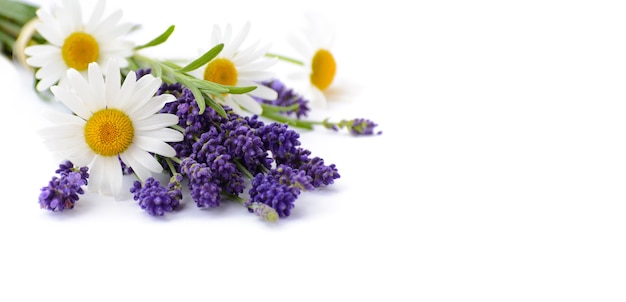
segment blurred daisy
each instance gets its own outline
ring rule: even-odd
[[[331,51],[334,40],[334,30],[329,22],[321,17],[320,15],[306,14],[305,19],[306,22],[301,34],[293,37],[289,40],[301,57],[305,58],[303,61],[303,69],[299,72],[299,76],[308,78],[312,102],[324,105],[326,102],[326,92],[333,82],[336,74],[336,61]]]
[[[126,58],[132,55],[133,49],[133,43],[119,39],[131,30],[133,24],[127,23],[119,24],[122,14],[121,9],[103,19],[104,0],[98,1],[87,23],[83,23],[80,4],[78,0],[63,0],[62,5],[57,7],[51,12],[39,9],[37,15],[41,22],[36,25],[37,30],[49,44],[29,46],[24,51],[29,57],[26,62],[33,67],[39,68],[34,77],[40,80],[37,85],[37,90],[42,91],[59,82],[64,83],[67,69],[73,68],[85,74],[89,64],[95,61],[103,66],[110,59],[117,59],[122,67],[126,67],[128,63]]]
[[[74,114],[51,112],[50,118],[54,125],[41,130],[45,143],[53,153],[80,166],[91,165],[89,188],[94,191],[119,195],[122,187],[123,174],[120,159],[133,170],[138,178],[143,181],[149,178],[152,172],[162,172],[163,168],[151,153],[169,157],[175,156],[176,152],[167,142],[180,142],[183,138],[182,133],[168,127],[179,123],[176,115],[158,113],[166,103],[174,101],[175,97],[169,94],[154,96],[161,84],[161,80],[148,74],[137,80],[135,72],[131,70],[120,87],[121,77],[119,66],[111,60],[104,75],[97,63],[89,63],[86,79],[75,69],[67,70],[67,85],[50,87],[52,92],[58,100],[69,108]]]
[[[203,53],[221,43],[225,46],[218,56],[202,67],[190,72],[195,77],[223,85],[243,87],[244,86],[255,86],[256,89],[246,94],[228,94],[223,96],[223,103],[230,107],[238,114],[243,114],[242,108],[253,114],[260,114],[262,110],[260,103],[252,97],[256,97],[267,100],[276,100],[277,92],[260,84],[260,82],[272,79],[274,74],[265,70],[276,63],[276,59],[265,56],[270,45],[259,47],[257,42],[245,49],[241,47],[250,30],[250,25],[248,21],[237,36],[233,36],[231,24],[226,26],[223,32],[219,26],[215,25],[210,41],[210,47],[202,52]]]

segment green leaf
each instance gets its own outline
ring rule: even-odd
[[[23,25],[36,16],[37,7],[33,5],[24,2],[18,1],[4,0],[0,0],[0,17],[17,22],[18,24]]]
[[[173,32],[176,26],[172,25],[171,25],[166,31],[154,39],[147,43],[139,46],[135,47],[135,50],[143,49],[144,48],[156,46],[161,44],[165,42],[170,36]]]
[[[211,98],[209,97],[205,99],[208,105],[216,111],[219,115],[223,117],[227,117],[227,114],[223,107],[216,102]]]
[[[204,112],[206,105],[204,97],[201,91],[196,87],[192,86],[188,86],[187,88],[189,88],[194,96],[199,108],[199,114],[205,113]]]
[[[190,77],[189,82],[190,80],[190,84],[196,86],[200,89],[209,94],[219,94],[228,93],[228,89],[218,84],[201,79],[198,79],[194,77]]]
[[[218,55],[222,50],[224,46],[224,44],[222,43],[217,45],[208,51],[197,59],[192,62],[178,71],[181,72],[187,72],[192,71],[202,66],[210,61]]]
[[[256,86],[244,86],[240,87],[236,86],[224,86],[222,87],[227,88],[229,93],[234,94],[244,94],[252,91],[256,89]]]

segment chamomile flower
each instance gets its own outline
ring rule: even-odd
[[[54,125],[41,130],[45,143],[53,153],[80,166],[90,166],[90,180],[88,186],[90,190],[117,196],[121,191],[123,180],[121,161],[132,169],[138,178],[143,181],[149,178],[153,172],[158,173],[164,170],[152,153],[168,157],[174,157],[176,152],[167,142],[177,142],[183,139],[182,133],[168,127],[178,123],[178,116],[171,114],[158,113],[166,103],[174,101],[175,97],[170,94],[155,95],[162,81],[148,74],[137,80],[135,72],[130,71],[120,87],[121,78],[120,67],[112,60],[103,75],[98,63],[89,63],[87,77],[83,77],[77,70],[71,69],[67,71],[67,85],[50,87],[54,96],[74,113],[68,114],[53,111],[49,116]]]
[[[298,72],[300,76],[306,77],[309,82],[311,102],[323,105],[326,103],[326,92],[333,82],[336,74],[337,65],[333,53],[331,52],[334,40],[334,30],[329,22],[323,19],[321,15],[308,14],[304,16],[306,22],[300,35],[291,38],[290,41],[292,45],[301,57],[305,58],[303,61],[303,68]]]
[[[118,61],[122,67],[126,67],[128,63],[126,58],[133,54],[133,43],[120,39],[132,29],[132,23],[118,23],[123,15],[120,9],[104,19],[103,17],[105,2],[101,0],[97,2],[89,19],[84,24],[80,5],[78,0],[63,0],[62,6],[58,6],[51,12],[41,9],[36,12],[40,22],[36,26],[37,31],[49,44],[29,46],[24,51],[29,57],[26,61],[29,65],[38,69],[35,76],[39,81],[36,87],[40,92],[46,90],[51,86],[59,82],[63,83],[68,69],[72,68],[86,74],[89,63],[96,62],[103,66],[110,58]]]
[[[276,63],[276,59],[265,57],[270,45],[258,47],[259,41],[244,49],[241,47],[250,30],[251,25],[248,21],[237,36],[233,36],[231,24],[226,26],[223,32],[219,26],[215,25],[211,36],[209,49],[223,42],[224,47],[218,56],[203,66],[191,72],[195,77],[223,85],[243,87],[253,86],[257,88],[246,94],[228,94],[222,97],[224,104],[230,107],[238,114],[243,114],[242,107],[251,113],[259,115],[262,111],[262,107],[253,97],[269,100],[276,100],[277,92],[259,83],[273,78],[273,73],[266,70]]]

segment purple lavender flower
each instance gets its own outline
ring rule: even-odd
[[[78,172],[83,180],[85,185],[87,185],[88,181],[89,174],[88,171],[89,168],[85,166],[86,167],[74,167],[73,163],[70,161],[66,161],[60,164],[58,169],[54,171],[61,176],[66,176],[70,173],[74,172]]]
[[[357,118],[346,122],[346,126],[349,130],[351,134],[356,135],[375,135],[374,129],[379,125],[374,122],[370,120],[361,118]],[[375,133],[378,135],[382,134],[382,130]]]
[[[311,191],[315,189],[315,187],[313,184],[313,178],[309,175],[303,170],[296,169],[286,165],[280,165],[275,168],[269,171],[268,174],[276,179],[280,185],[283,185],[287,186],[293,190],[304,191]]]
[[[152,70],[149,68],[145,68],[147,69],[138,69],[136,72],[136,78],[139,79],[145,75],[150,74]]]
[[[75,167],[70,161],[66,161],[58,166],[60,167],[54,172],[59,174],[59,177],[55,176],[50,180],[48,186],[41,188],[41,192],[39,196],[39,203],[41,208],[53,211],[58,211],[60,212],[66,209],[72,209],[77,201],[79,200],[79,194],[84,194],[83,185],[87,185],[89,176],[87,167]]]
[[[261,203],[265,204],[273,208],[281,218],[288,217],[294,207],[294,203],[300,192],[299,190],[294,190],[287,185],[280,184],[276,178],[270,175],[259,173],[252,180],[249,192],[250,199],[248,204]]]
[[[312,180],[312,185],[317,188],[323,185],[329,185],[334,183],[334,180],[340,178],[338,171],[335,164],[325,165],[324,160],[318,157],[314,157],[309,161],[303,164],[300,168],[305,171],[307,175],[311,176]]]
[[[255,202],[253,203],[249,201],[244,204],[247,208],[248,208],[249,212],[253,213],[261,218],[266,221],[273,222],[277,221],[279,217],[279,216],[275,209],[263,203]]]
[[[301,144],[299,140],[299,135],[296,131],[289,129],[286,124],[276,123],[270,123],[258,128],[256,133],[261,139],[265,148],[271,152],[277,164],[290,162]]]
[[[167,103],[161,111],[161,113],[170,113],[178,116],[179,120],[179,126],[184,128],[184,137],[183,141],[171,144],[176,151],[178,159],[188,157],[193,154],[192,146],[195,142],[195,139],[211,129],[228,121],[227,119],[219,115],[216,111],[209,107],[206,108],[203,114],[200,114],[200,109],[191,90],[178,83],[171,84],[163,83],[157,92],[158,95],[165,93],[169,93],[177,97],[177,101]]]
[[[227,151],[226,152],[239,160],[252,174],[264,168],[269,168],[272,161],[264,148],[264,143],[256,133],[247,123],[247,119],[243,118],[244,119],[232,120],[225,124],[221,127],[224,135],[223,144]]]
[[[223,135],[215,129],[211,129],[210,131],[203,133],[199,140],[193,146],[193,153],[197,162],[206,164],[209,169],[214,181],[223,188],[226,193],[237,195],[244,192],[245,186],[242,172],[236,166],[233,155],[231,155],[223,144]]]
[[[118,159],[121,165],[122,173],[125,175],[130,175],[134,173],[133,169],[121,160],[120,156],[118,154]]]
[[[292,89],[286,87],[284,83],[277,79],[273,79],[273,80],[261,82],[261,84],[270,88],[276,91],[278,95],[276,100],[272,101],[266,100],[256,97],[254,97],[258,102],[266,104],[288,108],[292,108],[294,109],[281,112],[282,114],[287,115],[295,114],[298,119],[307,116],[310,110],[309,106],[309,101],[305,99],[300,95],[296,94]]]
[[[212,177],[210,169],[205,164],[199,163],[191,157],[187,157],[181,161],[180,168],[181,172],[188,177],[190,194],[197,206],[201,208],[206,208],[217,207],[220,205],[221,193],[221,189]]]
[[[134,193],[133,199],[139,202],[140,207],[152,216],[163,216],[165,212],[171,212],[178,207],[182,198],[181,183],[183,178],[181,174],[175,174],[171,178],[167,188],[160,185],[160,182],[152,177],[148,178],[143,185],[140,181],[135,181],[132,188],[130,189],[130,193]]]

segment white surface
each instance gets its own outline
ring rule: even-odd
[[[189,200],[181,211],[160,220],[145,215],[131,199],[118,201],[89,194],[82,197],[75,209],[59,215],[38,209],[37,197],[56,167],[35,133],[47,105],[35,97],[27,71],[0,59],[4,144],[2,150],[6,178],[2,184],[5,196],[0,216],[0,301],[361,301],[626,301],[626,246],[624,242],[626,227],[626,118],[626,29],[625,9],[619,1],[502,1],[362,2],[310,1],[300,5],[292,1],[256,1],[198,2],[181,0],[174,2],[108,1],[108,9],[123,7],[125,19],[144,24],[135,41],[145,42],[173,23],[178,26],[171,40],[153,53],[193,57],[214,24],[252,22],[252,32],[280,46],[300,14],[309,9],[323,10],[337,27],[338,92],[327,108],[315,112],[333,119],[364,117],[378,122],[383,136],[358,138],[321,129],[302,135],[303,146],[338,167],[341,178],[327,189],[305,194],[297,201],[293,216],[270,226],[233,203],[212,211],[199,211]]]

